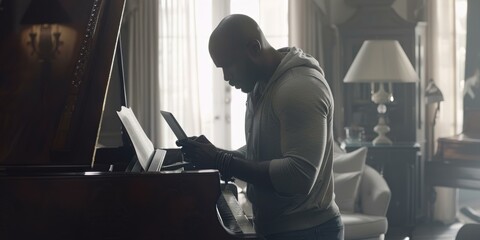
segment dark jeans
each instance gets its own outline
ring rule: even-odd
[[[344,240],[344,226],[341,220],[340,215],[320,225],[307,229],[275,234],[265,236],[266,240]]]

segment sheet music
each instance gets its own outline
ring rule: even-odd
[[[130,137],[135,149],[139,161],[143,169],[145,170],[148,168],[150,156],[154,153],[154,145],[145,133],[143,129],[139,123],[132,110],[123,106],[122,106],[120,111],[116,111],[119,117],[125,127],[127,132]]]

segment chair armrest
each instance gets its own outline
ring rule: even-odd
[[[386,215],[391,197],[391,192],[384,178],[375,170],[366,164],[360,185],[360,199],[360,203],[361,211],[366,214],[370,215],[379,216],[386,216]]]

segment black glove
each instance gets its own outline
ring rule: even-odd
[[[231,181],[230,164],[233,158],[232,154],[218,149],[203,135],[197,137],[190,137],[186,139],[176,141],[177,146],[181,146],[183,148],[181,150],[185,157],[186,161],[192,162],[197,168],[204,169],[217,169],[220,171],[221,177],[224,181]]]
[[[176,141],[177,146],[181,146],[182,148],[181,150],[185,157],[187,161],[194,163],[198,167],[204,169],[217,169],[216,157],[219,151],[204,135],[197,137],[190,137],[186,139]]]

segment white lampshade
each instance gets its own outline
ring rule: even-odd
[[[414,82],[419,80],[418,76],[411,63],[397,40],[366,40],[363,44],[348,71],[343,81],[347,83],[360,83],[383,82]]]

